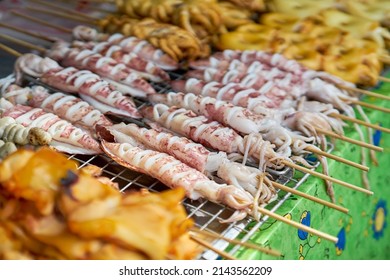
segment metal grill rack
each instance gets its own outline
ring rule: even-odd
[[[200,201],[195,201],[188,199],[184,199],[182,203],[187,211],[189,217],[194,219],[196,226],[202,230],[208,231],[219,234],[227,238],[234,239],[240,235],[240,239],[244,242],[248,241],[258,230],[269,217],[263,216],[258,222],[250,218],[246,218],[238,222],[228,223],[221,223],[221,221],[230,217],[235,211],[223,205],[210,202],[206,200]],[[169,189],[159,181],[144,174],[132,171],[116,163],[116,162],[104,155],[84,156],[86,155],[72,155],[68,158],[79,162],[79,168],[89,165],[95,165],[101,168],[103,175],[117,183],[121,192],[131,191],[135,189],[145,188],[152,192],[157,192]],[[311,175],[289,168],[280,171],[270,170],[269,171],[275,181],[284,184],[289,183],[290,187],[296,189]],[[227,250],[230,242],[220,239],[207,239],[215,248],[226,251],[231,254],[235,253],[242,247],[240,245],[232,246]],[[290,197],[291,193],[285,193],[266,208],[274,212]],[[196,259],[210,260],[217,259],[219,256],[211,250],[207,250],[198,255]],[[158,93],[166,93],[171,89],[169,85],[152,83]],[[315,157],[310,157],[306,159],[316,167],[319,165]],[[184,75],[177,73],[170,73],[172,79],[180,79]],[[31,82],[41,84],[40,82],[30,77],[25,77]],[[137,105],[140,107],[145,105],[144,101],[136,100]],[[251,225],[250,229],[247,228],[250,223]],[[329,151],[333,148],[330,146]]]

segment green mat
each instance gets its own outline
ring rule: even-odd
[[[295,228],[273,219],[268,219],[251,239],[252,242],[265,245],[282,252],[283,257],[275,257],[249,249],[242,249],[234,255],[240,259],[285,259],[289,260],[306,259],[324,260],[329,259],[390,259],[390,232],[389,228],[390,186],[390,135],[376,130],[374,136],[374,143],[384,148],[384,153],[376,153],[379,162],[379,166],[372,165],[367,148],[365,151],[370,169],[368,176],[374,195],[371,196],[334,184],[335,195],[338,204],[349,209],[349,213],[345,214],[305,199],[293,195],[275,212],[288,218],[337,237],[339,241],[335,244],[329,241]],[[363,186],[362,177],[360,170],[332,160],[328,160],[331,176],[348,182],[358,186]],[[336,141],[333,153],[337,155],[356,162],[360,162],[361,150],[358,146],[340,141]],[[304,192],[328,200],[325,190],[325,186],[323,180],[311,177],[298,189]],[[388,114],[368,109],[364,109],[372,122],[390,128],[390,120]],[[389,107],[390,102],[370,97],[363,100],[383,107]],[[383,83],[373,91],[390,95],[390,84]],[[348,137],[359,139],[357,133],[351,124],[345,130]],[[366,128],[362,127],[363,132],[367,132]]]

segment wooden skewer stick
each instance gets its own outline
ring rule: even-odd
[[[378,80],[385,82],[390,83],[390,78],[385,77],[381,76],[380,77],[379,75]]]
[[[362,188],[343,181],[323,174],[315,171],[285,160],[281,160],[285,165],[290,167],[301,171],[305,173],[308,173],[314,176],[340,185],[349,188],[372,196],[373,192]]]
[[[191,232],[204,235],[212,238],[224,240],[232,244],[238,245],[249,248],[257,250],[264,253],[278,257],[282,255],[280,252],[275,250],[263,247],[261,247],[255,244],[246,242],[241,242],[243,241],[227,238],[219,234],[214,233],[209,231],[199,229],[195,227],[191,229]]]
[[[198,238],[195,236],[191,234],[190,233],[190,238],[197,243],[206,248],[213,251],[219,255],[225,258],[225,259],[232,260],[238,260],[229,254],[221,250],[214,248],[210,243]]]
[[[388,133],[390,133],[390,129],[388,128],[382,127],[378,125],[372,124],[368,122],[354,118],[341,114],[335,113],[329,114],[329,116],[336,118],[337,118],[355,123],[381,131]]]
[[[58,40],[54,38],[50,38],[49,36],[47,36],[34,32],[30,31],[26,29],[18,27],[4,23],[0,22],[0,26],[5,28],[19,32],[30,36],[33,37],[47,41],[51,42],[55,42]]]
[[[95,25],[96,24],[96,20],[86,19],[84,16],[83,18],[79,16],[69,14],[61,12],[54,11],[50,10],[32,7],[25,7],[26,11],[27,10],[38,12],[55,16],[57,16],[74,21],[82,22],[82,23]]]
[[[72,33],[72,29],[67,28],[53,24],[49,22],[35,18],[31,16],[26,15],[17,11],[11,11],[11,14],[15,15],[20,17],[43,25],[46,26],[59,30],[66,33]]]
[[[5,34],[0,34],[0,38],[2,38],[14,43],[15,43],[27,48],[36,50],[42,53],[45,53],[46,51],[46,49],[22,40],[15,38]]]
[[[302,224],[286,218],[282,216],[272,212],[264,208],[260,208],[257,210],[263,214],[292,226],[312,234],[323,238],[332,242],[337,243],[338,239],[338,238],[328,234],[312,228]]]
[[[341,135],[337,134],[333,132],[329,131],[316,127],[315,130],[320,133],[328,136],[342,140],[350,143],[364,147],[370,149],[381,152],[383,152],[383,148],[367,143],[357,140]]]
[[[369,108],[380,111],[387,113],[390,113],[390,108],[386,108],[378,106],[368,103],[357,100],[353,100],[355,101],[351,101],[351,103],[362,106],[363,107]]]
[[[18,57],[22,55],[23,54],[19,52],[1,43],[0,44],[0,49],[4,50],[5,51],[14,56]]]
[[[390,96],[388,96],[381,94],[375,93],[370,91],[357,88],[355,88],[347,87],[342,85],[338,85],[336,86],[342,89],[346,90],[350,92],[354,92],[363,94],[369,96],[374,97],[385,100],[390,100]]]
[[[29,0],[29,2],[34,2],[39,4],[45,6],[52,8],[56,10],[62,11],[66,13],[70,13],[73,15],[75,15],[82,18],[87,18],[88,20],[95,21],[100,19],[98,18],[96,18],[84,13],[79,12],[73,9],[64,7],[60,5],[54,4],[49,2],[38,0]]]
[[[326,157],[340,162],[365,171],[369,171],[369,167],[360,164],[343,158],[323,151],[322,150],[311,147],[307,147],[306,150],[318,155]]]
[[[349,209],[343,207],[319,198],[300,191],[281,184],[276,182],[271,182],[274,187],[293,194],[300,196],[307,199],[323,205],[341,212],[347,214],[349,211]]]

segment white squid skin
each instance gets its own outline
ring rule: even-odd
[[[171,106],[181,107],[192,111],[198,115],[202,115],[206,117],[210,120],[214,120],[226,126],[231,127],[237,131],[245,134],[256,133],[261,130],[261,123],[264,118],[260,115],[256,115],[250,111],[244,108],[236,106],[230,103],[209,97],[202,97],[189,93],[187,94],[181,93],[170,92],[166,94],[156,94],[149,97],[150,102],[161,103]]]
[[[106,41],[112,45],[117,45],[121,47],[125,52],[132,53],[136,54],[147,61],[151,61],[158,66],[165,70],[175,70],[179,68],[179,64],[168,55],[161,50],[156,48],[148,42],[135,37],[126,37],[119,33],[111,35],[97,32],[99,31],[90,27],[80,25],[74,28],[72,33],[74,38],[78,40],[86,41],[90,41],[101,42]]]
[[[134,124],[128,124],[120,123],[110,127],[98,128],[100,135],[104,137],[104,133],[103,129],[107,130],[114,136],[115,142],[124,143],[134,143],[134,139],[142,145],[151,149],[154,150],[169,154],[174,157],[193,168],[203,173],[216,171],[220,162],[227,156],[221,152],[218,153],[210,151],[200,144],[193,142],[187,138],[173,135],[167,132],[163,132],[153,129],[142,128]]]
[[[279,54],[274,54],[258,51],[240,51],[227,50],[215,54],[208,59],[192,62],[190,66],[196,69],[203,71],[213,69],[222,63],[221,61],[228,61],[225,64],[230,61],[238,60],[250,67],[255,62],[264,65],[262,68],[272,67],[276,69],[275,72],[283,72],[287,75],[291,75],[292,79],[291,81],[300,81],[308,96],[314,100],[323,101],[325,99],[333,104],[337,108],[348,111],[349,110],[348,105],[351,97],[347,93],[347,92],[336,87],[338,85],[355,88],[354,84],[344,81],[341,79],[328,73],[310,70],[293,60],[289,60]],[[328,89],[317,91],[323,87],[330,88]],[[342,98],[348,98],[343,103]],[[260,69],[258,65],[256,69]]]
[[[245,135],[253,133],[261,133],[264,139],[276,144],[279,149],[283,150],[292,143],[293,139],[291,138],[311,141],[314,139],[306,139],[299,135],[288,131],[274,120],[274,118],[265,117],[259,114],[255,114],[251,111],[247,109],[233,105],[233,104],[210,97],[204,97],[195,95],[191,93],[186,93],[188,94],[171,92],[167,94],[157,94],[149,97],[149,100],[156,103],[162,103],[172,107],[173,106],[184,108],[192,111],[198,115],[203,115],[211,121],[216,121]]]
[[[186,81],[172,81],[172,88],[178,91],[191,92],[197,95],[214,97],[219,100],[223,100],[248,109],[255,114],[264,116],[264,119],[271,119],[280,126],[284,125],[293,131],[299,131],[308,137],[316,136],[317,134],[307,133],[314,130],[314,128],[317,124],[317,120],[325,121],[328,123],[323,128],[331,127],[330,132],[333,128],[337,133],[343,134],[343,128],[344,123],[340,120],[335,119],[321,113],[313,112],[313,109],[298,105],[302,103],[286,99],[286,96],[277,92],[269,92],[263,95],[258,91],[244,87],[235,83],[229,83],[225,85],[215,82],[207,82],[195,79],[190,79]],[[314,103],[318,109],[321,103],[322,107],[328,114],[333,112],[338,113],[330,104],[324,104],[317,101],[310,101],[307,105]],[[295,132],[292,137],[300,138]],[[291,107],[297,107],[298,111]],[[278,127],[274,123],[273,128]],[[305,118],[300,118],[300,116],[305,116]],[[310,125],[310,129],[306,128]],[[325,108],[322,106],[329,106]]]
[[[86,102],[74,96],[58,92],[50,94],[48,90],[41,86],[27,87],[23,88],[17,85],[11,83],[16,80],[12,79],[10,84],[3,80],[0,80],[0,92],[2,96],[13,104],[27,105],[36,108],[41,108],[48,112],[56,114],[59,117],[85,129],[92,131],[96,125],[110,126],[113,123],[100,112]]]
[[[158,130],[138,127],[136,124],[127,124],[122,123],[107,127],[97,127],[99,138],[109,141],[114,141],[118,143],[129,143],[135,146],[145,149],[146,147],[156,151],[168,154],[202,173],[207,175],[215,173],[226,183],[237,187],[250,193],[255,197],[258,187],[258,183],[257,176],[263,174],[260,170],[256,168],[246,166],[242,164],[228,160],[226,154],[221,152],[212,152],[208,150],[200,144],[193,142],[185,137],[178,137],[166,132],[156,131]],[[262,188],[259,199],[260,203],[268,203],[272,201],[276,198],[276,192],[272,185],[268,184]]]
[[[6,99],[0,99],[0,109],[3,109],[2,117],[11,117],[19,124],[23,125],[24,127],[31,128],[37,127],[42,129],[50,134],[52,138],[50,145],[58,150],[66,153],[85,154],[97,154],[102,153],[98,142],[89,135],[89,134],[74,126],[68,122],[51,113],[45,113],[42,109],[19,105],[14,106],[8,102],[4,102]]]
[[[284,151],[287,154],[276,153],[273,149],[274,146],[269,141],[265,141],[260,134],[250,134],[244,137],[241,136],[231,128],[226,127],[215,121],[211,122],[204,116],[198,116],[189,110],[172,107],[171,108],[163,104],[157,104],[153,106],[146,106],[141,109],[141,112],[145,118],[155,121],[166,128],[171,130],[178,134],[183,135],[209,148],[229,153],[238,153],[244,156],[244,164],[248,156],[256,158],[259,162],[260,169],[263,170],[266,164],[272,165],[270,159],[276,160],[289,157],[291,150],[288,149]]]
[[[53,45],[51,49],[46,52],[47,56],[57,61],[62,65],[66,67],[75,67],[82,70],[88,70],[108,79],[120,84],[118,87],[124,94],[140,97],[146,97],[146,95],[155,93],[154,89],[147,81],[143,79],[139,73],[133,70],[126,65],[115,60],[109,57],[105,57],[100,54],[87,49],[83,50],[76,48],[70,48],[66,42],[58,42]]]
[[[229,50],[224,50],[226,51],[215,53],[210,58],[191,62],[190,67],[194,69],[204,69],[218,65],[223,61],[230,62],[234,60],[238,60],[247,65],[249,65],[256,61],[261,63],[268,67],[277,68],[282,71],[291,73],[295,75],[301,76],[305,79],[320,78],[326,81],[337,85],[341,85],[349,87],[357,87],[353,84],[345,81],[333,75],[324,72],[311,70],[294,60],[288,59],[282,55],[277,53],[271,53],[262,51],[250,50],[245,51]]]
[[[63,68],[56,62],[49,58],[42,58],[33,54],[26,54],[16,59],[15,68],[17,82],[20,81],[21,74],[25,73],[37,78],[48,85],[63,91],[73,93],[78,93],[80,97],[104,113],[109,113],[128,117],[137,118],[141,117],[132,99],[115,90],[110,84],[91,72],[86,70],[81,71],[73,67]]]
[[[129,52],[125,52],[121,47],[117,45],[113,45],[109,42],[91,42],[73,41],[71,46],[84,51],[88,50],[92,53],[97,54],[101,56],[106,58],[110,58],[114,60],[118,63],[122,63],[134,71],[139,75],[144,78],[156,82],[161,82],[170,80],[169,74],[156,65],[152,61],[147,61],[142,58],[135,53]]]
[[[110,143],[103,140],[102,146],[107,155],[114,159],[118,163],[126,167],[146,174],[157,179],[170,188],[184,187],[188,198],[196,200],[201,198],[205,198],[213,202],[224,204],[234,209],[246,211],[250,212],[250,207],[254,198],[250,194],[242,190],[231,185],[219,184],[209,179],[202,173],[192,168],[171,156],[166,154],[150,150],[144,150],[138,147],[135,147],[128,143]]]

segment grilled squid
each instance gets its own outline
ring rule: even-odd
[[[120,92],[114,89],[109,83],[105,81],[97,75],[87,70],[79,70],[72,67],[64,68],[58,65],[58,63],[49,58],[42,58],[33,54],[25,54],[17,59],[15,65],[16,79],[19,83],[23,73],[39,78],[46,84],[63,91],[71,93],[78,93],[82,99],[86,101],[102,112],[128,117],[137,118],[141,117],[137,110],[133,100],[129,97],[125,96]]]
[[[283,147],[284,155],[280,152],[276,153],[273,149],[274,145],[269,142],[264,140],[260,134],[249,134],[244,137],[240,136],[237,132],[230,128],[222,125],[216,121],[209,121],[205,116],[197,116],[194,112],[182,108],[170,107],[163,104],[157,104],[152,107],[144,107],[141,112],[145,117],[158,123],[180,135],[183,135],[209,148],[229,153],[239,153],[244,156],[244,164],[249,156],[256,158],[259,163],[260,170],[264,170],[266,164],[271,164],[270,160],[277,162],[279,159],[287,157],[291,153],[289,146]]]
[[[107,41],[111,45],[117,45],[121,47],[125,52],[138,54],[137,55],[147,61],[151,61],[152,62],[159,67],[165,70],[175,70],[179,68],[178,63],[160,49],[155,48],[152,44],[145,40],[140,39],[136,37],[125,37],[124,35],[117,33],[112,35],[100,33],[95,29],[85,26],[78,26],[73,29],[73,37],[78,40],[85,41],[91,41],[102,42]]]
[[[2,112],[2,117],[10,117],[17,123],[29,129],[35,128],[39,128],[48,133],[52,138],[49,145],[60,151],[67,153],[84,154],[97,154],[101,152],[98,142],[87,133],[55,115],[51,113],[45,113],[42,109],[19,105],[14,105],[2,98],[0,101],[0,108]]]
[[[167,132],[144,128],[139,127],[135,124],[126,124],[122,123],[107,127],[98,127],[99,136],[105,140],[112,142],[113,141],[120,143],[130,143],[134,146],[142,148],[147,148],[168,154],[172,156],[191,167],[211,177],[215,174],[226,183],[233,185],[246,191],[255,196],[258,191],[258,184],[257,177],[263,174],[260,170],[255,168],[246,166],[242,164],[228,160],[226,154],[222,152],[216,152],[210,151],[200,144],[192,141],[185,137],[180,137]],[[261,187],[259,202],[265,204],[275,200],[277,195],[271,183]]]
[[[9,117],[0,118],[0,138],[8,142],[12,142],[16,144],[23,145],[31,144],[32,145],[48,145],[52,140],[52,136],[41,128],[35,127],[27,128],[22,125],[17,123],[13,118]]]
[[[252,68],[248,73],[255,72],[260,75],[268,73],[270,69],[276,73],[281,71],[286,77],[290,75],[291,81],[298,82],[305,91],[301,94],[306,94],[311,98],[319,101],[330,102],[335,108],[346,111],[351,111],[349,104],[356,99],[350,96],[343,90],[336,86],[356,87],[354,85],[328,73],[310,70],[300,64],[296,61],[287,59],[281,55],[258,51],[237,51],[228,50],[215,54],[208,60],[201,60],[197,62],[192,62],[191,67],[198,69],[204,69],[201,71],[216,72],[210,69],[218,69],[219,65],[224,64],[230,61],[238,60],[243,63]],[[262,78],[247,78],[253,82]],[[270,80],[273,81],[275,77]]]
[[[131,52],[125,52],[121,47],[117,45],[113,45],[108,42],[91,42],[73,41],[71,46],[83,50],[89,50],[93,53],[101,55],[101,56],[111,58],[117,62],[122,63],[134,71],[139,75],[144,78],[151,81],[157,82],[168,81],[170,78],[167,72],[166,72],[152,62],[151,61],[147,61],[142,58],[135,53]]]
[[[145,97],[146,95],[155,93],[154,88],[136,72],[123,63],[119,63],[110,57],[105,57],[88,49],[82,50],[75,48],[69,48],[67,44],[68,43],[58,42],[46,53],[47,56],[57,61],[62,65],[66,67],[75,67],[82,70],[89,70],[99,75],[116,86],[116,88],[125,94],[140,97]]]
[[[264,119],[269,119],[274,122],[273,126],[284,126],[294,131],[299,131],[310,137],[317,135],[311,133],[317,124],[317,119],[327,122],[325,127],[332,129],[341,134],[343,133],[343,122],[330,117],[329,114],[336,111],[326,107],[327,115],[322,112],[311,112],[314,114],[309,114],[311,110],[305,111],[299,105],[302,100],[296,101],[286,98],[287,91],[276,90],[276,87],[269,91],[263,92],[250,88],[248,88],[236,83],[229,83],[225,85],[217,82],[206,82],[192,78],[186,81],[176,81],[172,82],[173,89],[177,91],[187,92],[191,92],[197,95],[211,97],[216,99],[230,102],[235,105],[246,108],[255,114],[264,116]],[[296,132],[292,135],[297,138],[300,138]],[[310,142],[310,139],[302,139],[302,140]],[[299,109],[294,110],[294,106]],[[321,145],[325,142],[319,142]]]
[[[211,121],[216,121],[225,126],[230,127],[244,135],[255,133],[261,133],[264,139],[273,143],[277,144],[277,147],[288,145],[291,145],[292,141],[299,139],[303,141],[312,141],[312,139],[302,136],[297,133],[294,134],[288,131],[280,125],[277,122],[274,118],[270,118],[263,115],[253,113],[252,111],[242,107],[236,106],[231,103],[214,99],[216,98],[198,96],[191,93],[179,93],[171,92],[167,94],[156,94],[149,97],[149,100],[156,103],[162,103],[171,106],[181,107],[192,111],[198,115],[202,115]]]
[[[15,81],[13,77],[8,78],[8,80],[0,80],[0,92],[2,96],[13,104],[27,105],[36,108],[41,108],[48,112],[56,114],[61,118],[70,122],[75,125],[91,131],[93,131],[96,125],[110,126],[113,123],[108,119],[98,110],[84,101],[74,96],[58,92],[50,94],[48,90],[40,86],[27,87],[23,88],[11,83]]]
[[[146,149],[142,149],[134,146],[128,143],[110,143],[103,140],[102,145],[104,152],[118,163],[128,168],[148,175],[157,179],[170,188],[184,188],[188,198],[195,200],[202,198],[208,199],[210,201],[226,205],[243,213],[251,213],[250,207],[253,201],[253,197],[248,193],[231,185],[221,184],[216,183],[200,172],[192,168],[171,156],[167,154]]]

